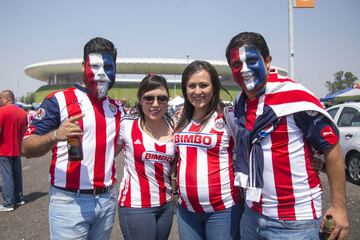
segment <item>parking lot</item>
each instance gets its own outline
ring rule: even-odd
[[[50,153],[41,158],[27,159],[23,158],[22,164],[23,170],[24,198],[27,203],[23,206],[19,207],[13,212],[0,212],[0,239],[20,240],[24,239],[49,239],[48,220],[47,216],[48,202],[48,195],[49,185],[47,180],[49,163],[50,159]],[[360,235],[360,229],[358,226],[360,223],[360,186],[348,182],[346,183],[347,191],[347,206],[349,214],[350,224],[350,231],[347,239],[358,240]],[[324,194],[323,207],[326,208],[329,203],[329,191],[326,176],[323,172],[320,174],[323,184]],[[115,223],[112,235],[112,239],[123,239],[120,229],[117,216],[115,217]],[[177,229],[176,219],[174,218],[170,239],[179,239]],[[118,156],[116,160],[118,168],[118,181],[122,176],[122,156]]]

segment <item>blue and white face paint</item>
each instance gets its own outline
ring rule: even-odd
[[[239,48],[232,49],[230,52],[230,65],[233,75],[234,79],[240,86],[248,91],[252,91],[262,84],[266,80],[267,74],[265,65],[264,60],[259,52],[256,47],[246,45]]]
[[[115,63],[110,53],[90,53],[87,58],[84,65],[84,82],[89,94],[99,99],[101,99],[107,96],[108,91],[113,85],[115,81],[116,69]]]

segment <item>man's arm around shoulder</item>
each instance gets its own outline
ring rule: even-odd
[[[330,148],[324,151],[325,162],[327,175],[330,189],[330,193],[331,199],[330,206],[327,210],[324,216],[331,215],[336,222],[336,226],[331,235],[329,239],[336,239],[337,235],[339,240],[345,239],[348,232],[349,224],[345,201],[346,197],[345,182],[345,171],[344,162],[342,157],[339,143]]]

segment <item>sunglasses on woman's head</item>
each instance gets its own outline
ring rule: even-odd
[[[159,103],[162,103],[167,101],[168,100],[168,96],[163,95],[157,96],[150,95],[146,95],[142,97],[143,100],[147,102],[153,102],[155,99],[156,98]]]

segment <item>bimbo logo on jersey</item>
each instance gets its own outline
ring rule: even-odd
[[[208,148],[212,148],[215,146],[217,137],[216,134],[193,133],[190,132],[181,132],[183,133],[178,133],[174,135],[174,143],[177,145],[183,145],[198,146]]]
[[[153,151],[145,151],[142,156],[142,160],[145,161],[149,161],[164,162],[171,162],[173,160],[173,156],[164,153]]]

